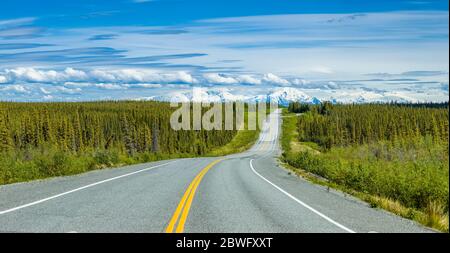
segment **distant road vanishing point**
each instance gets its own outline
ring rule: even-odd
[[[278,139],[281,119],[279,109],[269,116],[258,141],[251,149],[243,153],[220,157],[176,159],[129,166],[118,169],[107,169],[94,171],[78,175],[0,186],[0,232],[188,232],[335,232],[339,233],[368,232],[432,232],[417,223],[371,207],[366,203],[337,191],[313,184],[290,173],[278,164],[277,158],[280,154]]]

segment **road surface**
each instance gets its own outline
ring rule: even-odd
[[[243,153],[217,158],[195,158],[161,161],[112,169],[94,171],[78,175],[0,186],[0,232],[216,232],[335,232],[340,233],[365,232],[430,232],[432,231],[416,223],[381,210],[372,208],[366,203],[338,192],[311,183],[293,175],[279,166],[276,159],[280,152],[278,141],[280,112],[276,111],[270,115],[257,143],[249,150]]]

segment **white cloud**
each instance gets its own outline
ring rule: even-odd
[[[116,76],[106,71],[100,70],[94,70],[90,72],[90,77],[97,80],[102,81],[111,82],[115,82],[116,80]]]
[[[208,73],[203,75],[207,82],[213,84],[235,84],[239,82],[235,79],[231,77],[226,76],[222,74],[214,73]]]
[[[99,90],[111,90],[103,94],[111,94],[111,98],[123,98],[135,96],[136,91],[144,95],[160,95],[175,90],[186,90],[198,84],[205,84],[210,90],[216,85],[228,88],[235,88],[239,87],[241,95],[245,95],[252,90],[264,89],[275,86],[294,86],[308,92],[317,92],[318,97],[322,94],[330,94],[327,99],[336,98],[342,101],[364,100],[369,101],[381,99],[403,99],[408,101],[412,98],[419,100],[428,99],[421,97],[429,93],[424,91],[425,86],[417,86],[422,82],[432,82],[433,99],[437,101],[443,100],[442,96],[448,96],[448,80],[426,76],[417,79],[417,83],[413,91],[406,88],[411,88],[415,81],[411,84],[396,83],[395,86],[391,84],[376,83],[355,79],[334,79],[324,78],[307,80],[294,75],[280,76],[270,73],[265,74],[261,73],[247,72],[252,74],[228,73],[210,73],[178,71],[165,71],[158,69],[131,68],[121,69],[78,69],[70,67],[60,70],[18,67],[9,69],[0,69],[0,92],[15,98],[9,93],[29,94],[17,96],[17,100],[28,98],[36,100],[36,96],[52,95],[58,98],[68,98],[75,94],[80,94],[79,99],[87,98],[92,99],[98,98]],[[365,92],[354,96],[350,96],[344,92],[348,89],[358,89]],[[406,97],[402,97],[398,94],[390,93],[395,91],[408,92]]]
[[[13,69],[5,69],[3,74],[9,77],[8,79],[12,82],[31,82],[54,83],[61,82],[67,80],[81,81],[89,78],[86,73],[82,71],[71,68],[67,68],[63,71],[47,70],[40,70],[33,68],[20,67]]]
[[[245,75],[247,74],[234,76],[232,75],[227,75],[220,73],[208,73],[203,75],[204,78],[208,83],[213,84],[244,84],[257,85],[262,83],[261,79],[259,79],[251,75]]]
[[[335,83],[337,82],[330,81],[326,86],[330,89],[338,89],[340,87],[339,84]]]
[[[80,88],[89,87],[93,87],[101,89],[111,90],[115,90],[126,89],[131,86],[136,86],[139,84],[123,84],[109,83],[99,82],[101,83],[89,82],[66,82],[65,81],[64,86],[69,87],[78,87],[75,89],[80,90]]]
[[[67,78],[70,79],[83,80],[87,80],[89,78],[88,76],[84,71],[78,70],[71,68],[67,68],[64,70],[64,74],[65,72]]]
[[[338,79],[348,74],[355,78],[362,73],[391,71],[399,72],[411,69],[448,69],[448,33],[448,11],[403,11],[367,13],[362,19],[360,14],[318,14],[270,15],[224,18],[209,20],[195,21],[189,24],[160,27],[150,26],[90,27],[64,30],[54,29],[47,31],[45,37],[38,40],[47,44],[60,45],[59,41],[64,41],[64,49],[79,49],[97,45],[86,39],[99,34],[116,34],[115,40],[101,42],[102,46],[121,51],[106,56],[100,50],[98,60],[95,54],[86,60],[82,59],[75,65],[77,58],[72,60],[68,54],[54,56],[54,52],[48,49],[34,49],[33,54],[14,56],[12,50],[9,59],[5,58],[0,63],[1,67],[18,66],[35,62],[40,66],[52,66],[56,63],[60,66],[72,66],[89,68],[95,65],[108,68],[108,64],[127,66],[131,63],[142,63],[143,59],[135,56],[149,57],[182,53],[198,52],[205,55],[201,57],[184,58],[182,62],[177,58],[161,58],[156,61],[161,67],[169,69],[175,64],[182,64],[209,67],[228,67],[239,68],[254,73],[285,73],[289,75],[300,75],[311,79],[322,78],[324,74],[328,74],[330,79]],[[0,21],[0,24],[29,24],[34,18]],[[216,66],[212,64],[213,60],[223,60],[224,56],[231,61]],[[149,31],[169,32],[170,36],[158,36]],[[116,81],[104,78],[103,82]],[[133,0],[141,3],[146,0]]]
[[[75,87],[87,87],[94,86],[94,84],[93,83],[85,82],[64,82],[64,86]]]
[[[56,90],[61,93],[68,94],[77,94],[81,93],[82,89],[80,88],[75,88],[73,89],[62,86],[58,86],[54,88],[56,89],[54,90]]]
[[[132,2],[137,3],[145,3],[155,1],[153,0],[132,0]]]
[[[130,69],[108,70],[95,69],[90,71],[79,70],[72,68],[67,68],[63,71],[49,70],[41,70],[33,68],[28,68],[20,67],[13,69],[5,69],[2,73],[0,70],[0,83],[9,82],[13,83],[16,82],[61,83],[66,82],[72,85],[76,82],[96,82],[119,83],[189,83],[187,84],[197,83],[197,80],[190,74],[183,71],[160,73],[153,70],[141,69]]]
[[[262,80],[267,83],[272,84],[283,86],[289,86],[290,84],[290,82],[285,79],[282,78],[274,74],[270,73],[266,74],[265,74]]]
[[[180,89],[185,89],[190,88],[190,86],[185,84],[167,84],[166,87]]]
[[[254,77],[250,75],[239,75],[237,78],[237,79],[240,83],[245,84],[257,85],[261,84],[261,80]]]
[[[161,84],[145,83],[141,83],[137,84],[127,84],[124,86],[128,87],[132,87],[149,88],[161,88],[162,86]]]
[[[54,78],[55,71],[40,71],[36,70],[33,68],[25,68],[19,67],[21,68],[11,69],[7,69],[5,73],[10,76],[12,80],[31,82],[38,82],[49,81],[49,80],[53,81],[52,78]],[[47,75],[47,72],[51,72],[52,73]]]
[[[34,17],[24,17],[26,18],[21,18],[5,20],[0,20],[0,26],[6,26],[4,27],[13,26],[26,25],[34,22],[37,19]]]
[[[304,79],[302,79],[296,78],[292,80],[291,83],[296,86],[303,86],[309,84],[310,82]]]
[[[176,82],[189,83],[195,83],[196,79],[190,74],[184,71],[164,73],[158,73],[153,70],[135,69],[122,69],[120,70],[94,70],[89,73],[90,78],[94,81],[108,82],[117,83],[141,83],[145,82],[150,83],[172,83]]]
[[[448,92],[449,90],[449,82],[447,81],[443,81],[445,82],[441,82],[441,83],[440,86],[441,84],[441,89]]]
[[[310,71],[323,74],[332,74],[334,73],[332,69],[328,67],[324,66],[317,66],[312,68],[311,67]]]
[[[29,93],[29,90],[27,89],[22,85],[8,85],[1,88],[0,89],[2,91],[10,91],[18,93]]]
[[[44,94],[51,94],[51,91],[49,91],[46,89],[42,87],[40,87],[40,91]]]
[[[186,72],[182,71],[174,73],[170,74],[166,74],[162,76],[166,79],[162,81],[168,82],[172,82],[170,83],[176,82],[193,83],[197,83],[198,81],[190,74]]]
[[[107,83],[96,83],[92,85],[94,86],[101,89],[111,90],[115,90],[126,89],[126,87],[116,84],[108,83]]]

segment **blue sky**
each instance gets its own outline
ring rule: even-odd
[[[180,0],[55,1],[3,0],[0,12],[0,100],[34,101],[114,99],[131,99],[169,94],[188,90],[193,86],[204,86],[214,89],[226,89],[234,94],[261,94],[280,87],[294,87],[320,99],[364,97],[420,101],[437,101],[448,100],[448,1],[409,0],[385,1],[354,1],[332,0],[319,1],[267,0],[230,0],[226,1]]]

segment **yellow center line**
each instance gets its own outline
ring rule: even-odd
[[[187,198],[188,198],[189,195],[193,186],[199,177],[201,173],[201,171],[194,179],[188,187],[183,196],[172,217],[166,229],[166,233],[172,233],[174,227],[183,208]]]
[[[203,177],[208,171],[210,169],[216,164],[221,161],[220,159],[214,161],[206,166],[194,179],[190,184],[185,192],[172,217],[165,231],[167,233],[172,233],[177,222],[178,221],[178,224],[175,231],[178,233],[182,233],[184,230],[184,226],[188,216],[191,205],[195,195],[197,189]],[[181,218],[178,220],[181,213]]]

